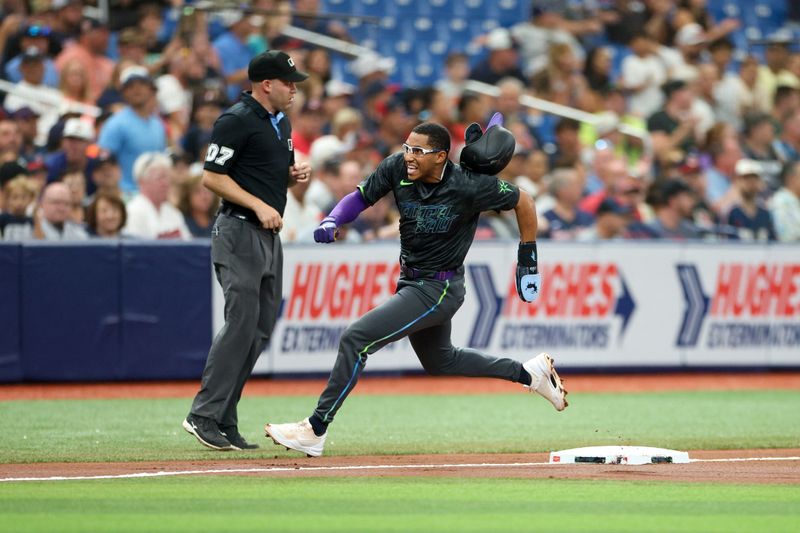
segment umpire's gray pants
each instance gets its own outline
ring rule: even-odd
[[[356,384],[369,356],[387,344],[407,336],[424,369],[430,375],[455,375],[475,377],[493,377],[515,382],[521,373],[521,363],[512,359],[491,357],[474,350],[454,347],[451,342],[451,318],[463,303],[465,294],[463,274],[447,282],[428,279],[414,280],[400,279],[396,293],[389,300],[366,314],[347,328],[340,340],[338,356],[326,387],[319,400],[315,415],[326,423],[331,422],[344,401]]]
[[[226,322],[213,341],[202,377],[201,388],[192,405],[191,413],[216,420],[220,426],[238,425],[237,407],[244,385],[273,330],[281,304],[283,255],[279,236],[239,219],[219,214],[212,235],[212,247],[211,254],[217,279],[223,290],[225,301],[224,316]]]

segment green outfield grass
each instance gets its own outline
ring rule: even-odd
[[[529,393],[457,396],[351,396],[330,431],[325,455],[397,454],[471,452],[535,452],[589,445],[632,444],[684,449],[714,449],[800,447],[800,391],[747,391],[743,392],[678,392],[643,394],[570,394],[571,405],[564,413],[556,413],[546,401]],[[240,431],[248,438],[263,445],[260,451],[218,453],[202,447],[179,426],[190,405],[190,399],[15,401],[1,403],[0,462],[189,460],[259,458],[298,455],[280,449],[264,439],[262,428],[266,421],[279,422],[294,421],[309,415],[317,399],[310,397],[247,397],[240,403]]]
[[[778,486],[681,484],[660,484],[583,481],[398,478],[368,479],[282,479],[268,478],[196,477],[188,478],[46,483],[0,484],[0,531],[81,533],[88,531],[142,532],[253,531],[296,532],[416,531],[491,532],[533,531],[596,532],[796,532],[800,523],[800,492],[796,487]]]

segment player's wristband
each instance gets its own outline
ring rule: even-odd
[[[538,258],[537,252],[536,241],[530,241],[528,242],[520,242],[518,249],[518,264],[532,268],[536,271]]]

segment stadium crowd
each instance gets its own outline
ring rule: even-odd
[[[485,52],[478,59],[455,49],[447,56],[443,77],[431,87],[403,87],[391,81],[394,59],[366,54],[352,60],[348,68],[358,81],[352,85],[331,75],[331,52],[281,34],[287,23],[348,41],[347,26],[331,18],[291,17],[293,12],[319,12],[318,0],[255,0],[250,11],[200,8],[196,3],[124,0],[113,2],[108,22],[99,19],[97,6],[86,0],[4,1],[0,34],[3,110],[0,116],[0,232],[4,241],[104,238],[208,238],[220,201],[201,184],[205,149],[215,118],[247,88],[247,66],[250,58],[269,48],[284,49],[311,78],[301,85],[290,116],[296,156],[313,164],[313,180],[289,189],[282,240],[309,241],[319,220],[387,155],[399,150],[410,129],[423,120],[445,124],[453,138],[452,160],[457,161],[466,126],[501,112],[518,143],[513,159],[501,175],[536,197],[540,237],[560,240],[677,239],[800,240],[800,56],[790,30],[775,33],[751,49],[737,49],[729,36],[742,26],[738,19],[712,20],[704,0],[616,0],[603,3],[536,0],[529,20],[474,37]],[[399,213],[386,198],[368,210],[343,235],[348,243],[397,238]],[[562,118],[521,105],[524,94],[594,114],[594,123]],[[517,238],[515,224],[500,213],[482,215],[477,239]],[[467,79],[496,85],[496,98],[466,89]],[[615,69],[614,52],[627,45],[628,53]]]

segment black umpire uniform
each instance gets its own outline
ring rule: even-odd
[[[283,254],[278,231],[265,229],[254,211],[224,199],[212,232],[212,259],[216,276],[224,292],[225,304],[225,324],[213,341],[202,377],[201,388],[194,400],[183,427],[207,446],[217,449],[254,448],[258,446],[247,443],[238,432],[237,406],[243,387],[272,332],[278,316],[282,293]],[[220,116],[214,126],[204,166],[207,171],[228,176],[242,189],[269,205],[282,217],[285,207],[291,167],[295,163],[291,137],[291,124],[282,111],[274,115],[246,91],[239,101]],[[249,71],[251,81],[271,80],[304,81],[308,76],[296,70],[293,61],[283,52],[269,51],[251,60]]]

